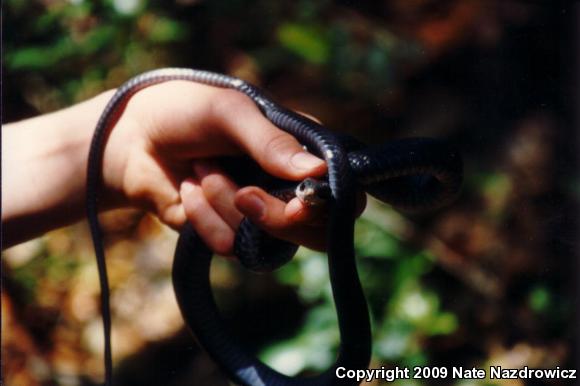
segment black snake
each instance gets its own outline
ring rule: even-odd
[[[359,281],[354,255],[355,194],[357,189],[362,189],[380,200],[408,210],[432,209],[449,202],[457,195],[462,181],[462,163],[459,154],[444,141],[422,138],[403,139],[374,147],[367,147],[351,138],[333,133],[319,124],[279,105],[269,99],[257,88],[239,79],[221,74],[191,69],[167,68],[152,71],[136,76],[118,88],[98,121],[90,148],[87,179],[87,214],[93,239],[101,284],[101,302],[105,340],[105,385],[112,385],[112,367],[110,337],[109,293],[102,233],[98,218],[98,192],[101,184],[102,162],[106,138],[122,114],[130,97],[143,88],[171,80],[185,80],[217,87],[234,89],[248,96],[272,123],[293,136],[311,152],[325,160],[328,168],[327,181],[318,183],[328,188],[328,261],[330,278],[337,312],[341,343],[335,364],[325,372],[313,377],[292,378],[277,372],[261,362],[237,343],[222,321],[214,301],[209,281],[209,272],[212,253],[188,223],[182,228],[176,250],[173,271],[173,281],[177,300],[186,323],[196,336],[202,345],[233,381],[242,385],[262,386],[359,384],[352,380],[335,377],[335,368],[342,366],[348,369],[366,368],[370,360],[371,338],[367,306]],[[257,271],[273,269],[288,260],[295,247],[279,241],[258,244],[261,234],[249,221],[244,220],[236,238],[236,250],[242,263]],[[269,254],[276,255],[277,245],[282,245],[282,257],[272,263]]]

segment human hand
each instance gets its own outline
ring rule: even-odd
[[[320,220],[319,209],[305,206],[296,198],[286,204],[257,187],[239,188],[211,159],[216,157],[245,153],[251,156],[265,171],[279,178],[298,181],[310,176],[322,176],[327,168],[322,160],[304,151],[295,138],[277,128],[264,117],[252,101],[241,93],[184,81],[172,81],[144,89],[131,98],[122,117],[112,132],[105,150],[103,174],[107,200],[114,205],[135,205],[153,211],[165,224],[178,229],[186,220],[190,221],[196,230],[214,252],[224,255],[232,254],[234,234],[242,218],[246,216],[263,229],[277,237],[317,249],[325,249],[324,222]],[[358,204],[360,213],[364,207],[363,195]]]

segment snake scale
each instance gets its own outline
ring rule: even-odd
[[[211,291],[209,273],[212,253],[188,223],[181,230],[175,253],[173,272],[173,280],[176,297],[185,322],[208,353],[236,384],[251,386],[282,386],[299,385],[310,386],[359,384],[353,380],[336,378],[335,369],[340,366],[350,369],[366,368],[370,362],[371,340],[368,310],[357,272],[354,250],[355,192],[361,188],[378,199],[407,210],[426,210],[444,205],[456,197],[462,183],[462,161],[458,153],[444,141],[424,138],[404,139],[369,148],[348,136],[335,134],[317,123],[277,104],[268,98],[257,88],[239,79],[221,74],[193,69],[165,68],[144,73],[131,79],[117,89],[98,121],[90,147],[87,175],[86,206],[99,272],[105,345],[105,385],[112,386],[112,364],[110,338],[111,320],[109,308],[109,292],[102,232],[97,215],[104,149],[107,137],[121,116],[130,98],[141,89],[172,80],[184,80],[212,86],[237,90],[250,98],[273,124],[292,135],[311,152],[326,161],[328,171],[325,183],[328,189],[328,268],[337,314],[341,341],[336,362],[326,371],[315,376],[294,378],[279,373],[261,362],[237,343],[221,319]],[[284,242],[273,241],[257,246],[259,231],[249,221],[243,220],[237,235],[235,249],[242,263],[256,271],[272,270],[292,257],[285,256],[272,263],[269,255],[276,255],[278,243],[284,251]],[[292,253],[297,247],[289,245]]]

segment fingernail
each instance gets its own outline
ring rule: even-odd
[[[265,214],[265,210],[266,210],[264,202],[255,194],[250,194],[240,197],[238,204],[240,211],[244,213],[248,217],[254,220],[258,220],[262,218]]]
[[[324,163],[324,161],[307,152],[300,152],[293,155],[291,159],[291,164],[295,167],[299,169],[306,170],[310,170],[315,169],[321,167]]]

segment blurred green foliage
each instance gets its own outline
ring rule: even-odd
[[[60,287],[62,289],[63,284],[67,282],[80,265],[78,259],[74,256],[66,254],[48,254],[45,248],[41,253],[26,263],[12,270],[11,274],[13,279],[21,285],[22,293],[20,294],[25,301],[30,304],[34,302],[36,294],[48,289],[37,287],[42,283],[46,287],[53,290]],[[39,277],[43,279],[41,283]]]
[[[362,98],[379,98],[394,85],[397,62],[421,59],[421,50],[410,41],[401,40],[385,28],[379,27],[362,31],[347,18],[329,18],[325,15],[334,7],[329,2],[301,1],[294,5],[255,1],[248,2],[214,1],[175,4],[168,8],[155,1],[113,0],[104,2],[74,1],[57,1],[48,3],[7,0],[5,10],[5,23],[4,62],[5,70],[10,74],[8,88],[18,88],[27,102],[41,112],[68,105],[104,89],[116,86],[132,76],[147,70],[164,66],[224,67],[226,58],[238,49],[246,51],[256,63],[263,78],[280,70],[289,71],[306,66],[315,69],[323,84],[331,88],[318,90],[329,95],[354,94]],[[261,28],[255,28],[255,19],[263,21]],[[40,93],[45,94],[41,97],[31,95]],[[205,40],[213,34],[213,41]]]
[[[285,24],[278,27],[277,35],[281,45],[298,56],[307,61],[316,64],[322,64],[326,63],[329,57],[329,53],[330,49],[328,40],[322,31],[313,26],[294,24]]]

